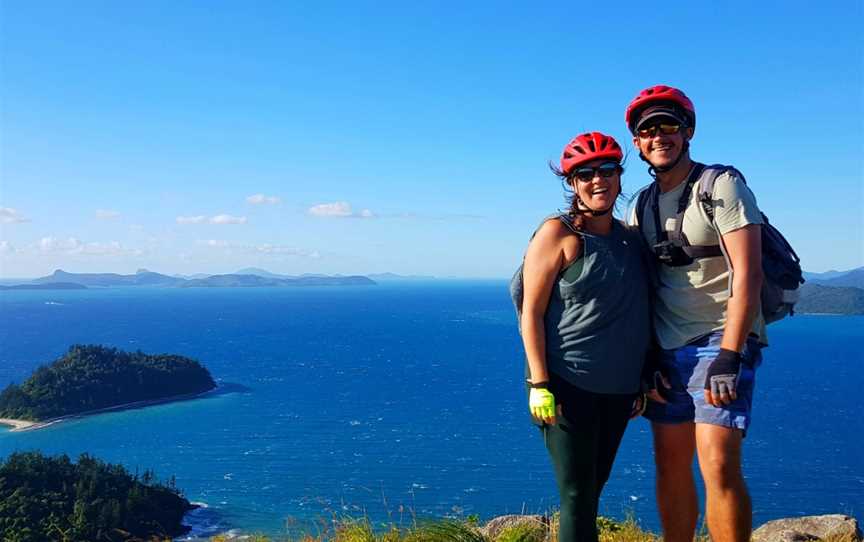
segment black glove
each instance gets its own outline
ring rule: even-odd
[[[725,393],[731,395],[735,393],[740,372],[742,357],[740,353],[730,350],[721,348],[719,353],[712,363],[708,366],[704,389],[709,390],[714,397],[718,397]]]

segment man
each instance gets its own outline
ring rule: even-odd
[[[760,308],[761,275],[761,216],[754,197],[735,168],[706,167],[691,160],[689,150],[697,116],[692,103],[682,91],[662,85],[645,89],[630,103],[625,117],[641,159],[648,163],[653,180],[633,215],[647,243],[655,253],[657,276],[654,323],[660,351],[646,387],[652,400],[645,414],[652,424],[657,472],[657,500],[666,542],[692,542],[697,524],[698,502],[691,464],[696,453],[706,489],[706,520],[713,542],[748,542],[751,530],[751,505],[741,468],[742,440],[749,424],[755,369],[761,360],[760,344],[767,344]],[[713,172],[716,177],[710,197],[699,194],[699,178]]]

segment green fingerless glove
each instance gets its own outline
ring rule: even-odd
[[[555,400],[554,396],[548,389],[542,388],[531,388],[529,395],[529,408],[533,417],[540,419],[549,418],[555,416]]]

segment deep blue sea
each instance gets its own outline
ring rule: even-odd
[[[152,469],[165,480],[173,474],[188,499],[208,505],[190,518],[197,529],[257,531],[275,535],[345,514],[407,524],[417,517],[478,514],[483,520],[499,514],[549,511],[557,502],[551,468],[541,438],[528,419],[523,386],[523,356],[505,281],[441,281],[425,283],[387,283],[376,286],[290,289],[117,289],[70,291],[0,291],[0,384],[22,380],[39,364],[51,362],[74,343],[96,343],[152,353],[177,353],[201,360],[219,381],[248,389],[189,401],[76,419],[37,431],[14,433],[0,428],[0,458],[16,450],[36,449],[73,456],[86,452],[137,471]],[[755,523],[794,514],[847,513],[864,520],[864,410],[860,393],[864,386],[864,317],[796,316],[769,327],[771,343],[757,377],[754,421],[745,443],[745,469],[754,503]],[[620,518],[631,512],[645,527],[657,529],[649,426],[641,419],[630,425],[602,501],[602,514]]]

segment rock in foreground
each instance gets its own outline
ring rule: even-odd
[[[822,540],[831,537],[838,538],[842,540],[859,541],[863,538],[855,518],[840,514],[830,514],[832,515],[809,516],[798,518],[781,519],[768,522],[753,532],[752,542],[792,542]]]

